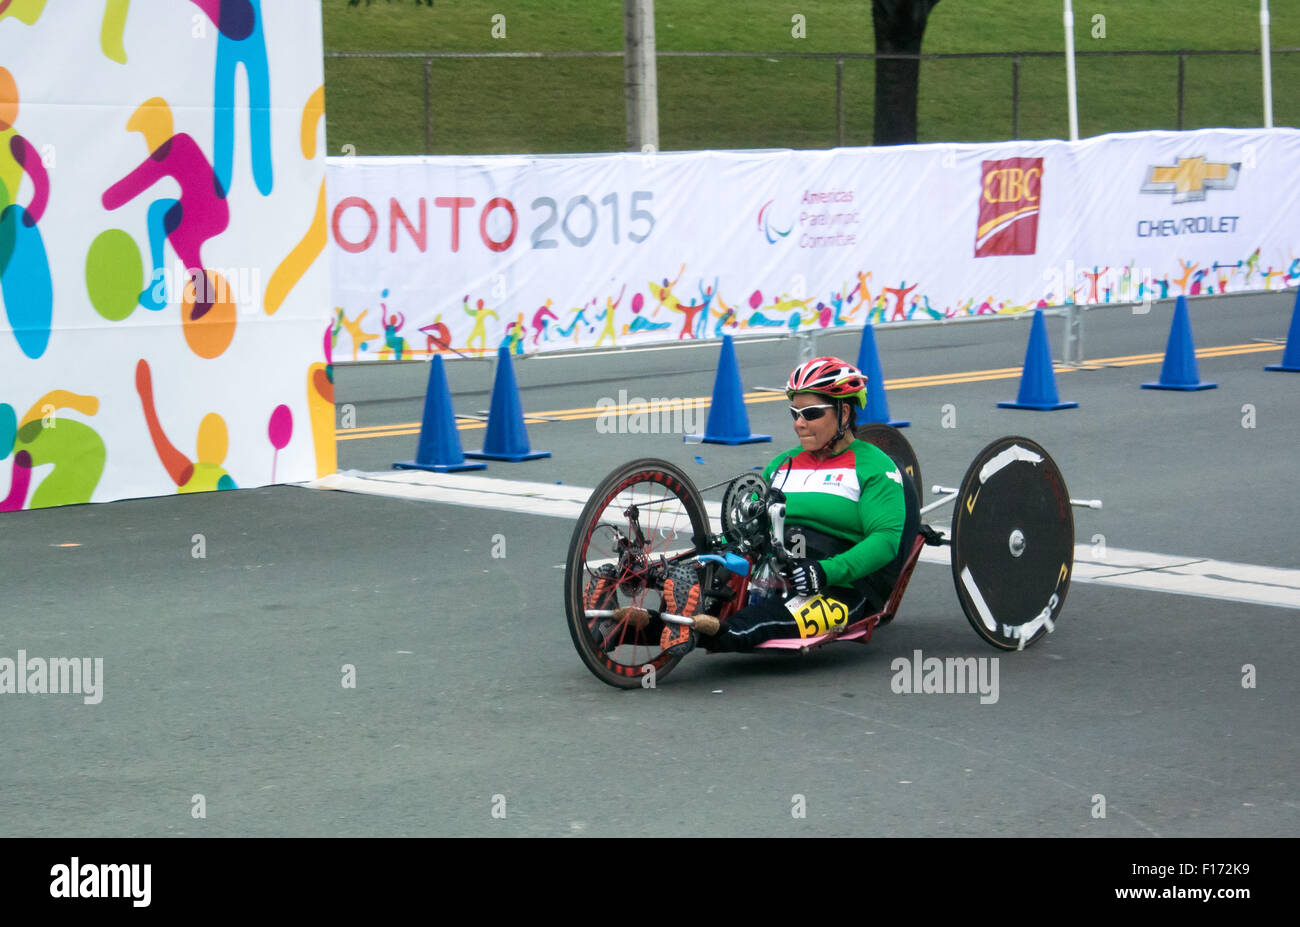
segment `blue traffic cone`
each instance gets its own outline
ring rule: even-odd
[[[750,426],[744,401],[742,383],[731,335],[724,335],[720,360],[717,372],[710,410],[704,435],[684,435],[684,441],[734,445],[772,441],[770,435],[750,433]]]
[[[550,451],[531,451],[512,365],[509,342],[501,344],[498,350],[497,366],[484,445],[481,451],[465,453],[464,457],[515,462],[550,457]]]
[[[1217,383],[1200,381],[1198,371],[1187,305],[1186,295],[1179,295],[1176,300],[1175,311],[1159,381],[1143,383],[1141,388],[1186,391],[1193,391],[1217,388]]]
[[[1034,316],[1017,398],[1015,402],[997,402],[999,408],[1025,409],[1047,411],[1079,407],[1077,402],[1061,401],[1058,394],[1048,342],[1045,320],[1041,309],[1035,309]]]
[[[1281,364],[1265,366],[1266,371],[1300,372],[1300,291],[1298,291],[1289,331],[1288,338]]]
[[[480,463],[466,463],[461,446],[441,355],[434,355],[430,367],[430,372],[420,436],[415,461],[394,462],[393,469],[417,469],[442,473],[455,471],[485,469],[487,465]]]
[[[900,428],[910,426],[910,421],[891,421],[885,391],[883,374],[881,368],[872,324],[868,321],[864,326],[856,367],[867,377],[867,405],[863,419],[864,423],[885,423],[893,427]]]

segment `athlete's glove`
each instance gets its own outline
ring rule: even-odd
[[[827,578],[824,570],[818,561],[811,559],[801,559],[793,562],[787,573],[787,577],[792,588],[799,596],[812,596],[817,595],[827,588]]]

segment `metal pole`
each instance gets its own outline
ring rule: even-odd
[[[1019,139],[1018,122],[1018,102],[1020,61],[1019,56],[1014,56],[1012,63],[1012,118],[1011,139]]]
[[[944,493],[946,497],[934,501],[920,509],[918,514],[925,514],[932,510],[951,503],[959,493],[959,489],[941,487],[936,485],[931,488],[931,493]]]
[[[843,94],[843,59],[839,57],[836,61],[836,100],[837,122],[837,145],[842,148],[845,143],[845,120]]]
[[[624,0],[625,40],[625,91],[627,122],[627,138],[629,151],[656,151],[659,147],[657,103],[657,81],[653,0]]]
[[[1072,366],[1080,366],[1083,361],[1083,320],[1080,306],[1076,303],[1071,303],[1066,307],[1065,326],[1065,342],[1063,354],[1063,363]]]
[[[817,350],[816,337],[816,330],[810,329],[805,332],[797,332],[794,336],[798,344],[798,363],[802,363],[820,356]]]
[[[1273,125],[1273,116],[1270,53],[1270,17],[1268,5],[1268,0],[1261,0],[1260,13],[1261,40],[1264,100],[1264,127],[1271,129]]]
[[[1184,96],[1185,68],[1186,56],[1180,53],[1178,60],[1177,87],[1177,128],[1180,132],[1183,128],[1184,118]]]
[[[424,105],[425,127],[425,146],[426,154],[433,154],[432,148],[431,101],[432,67],[432,58],[426,57],[424,61]]]
[[[1070,141],[1078,141],[1078,126],[1077,95],[1073,31],[1074,25],[1074,17],[1072,7],[1072,0],[1064,0],[1064,25],[1065,31],[1068,110]]]

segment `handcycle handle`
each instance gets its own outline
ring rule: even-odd
[[[750,562],[745,558],[732,552],[727,552],[721,555],[717,554],[702,554],[695,559],[700,562],[716,562],[731,573],[742,576],[748,575],[751,567]]]
[[[772,540],[772,545],[779,561],[788,562],[791,558],[784,545],[786,507],[782,493],[781,501],[769,503],[768,511],[771,522]]]

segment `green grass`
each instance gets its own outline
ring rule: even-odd
[[[428,120],[433,153],[583,152],[624,150],[626,135],[621,58],[513,59],[433,59],[427,109],[424,59],[325,59],[328,151],[337,155],[349,143],[361,154],[423,154]],[[781,58],[660,58],[658,64],[660,137],[663,149],[792,147],[823,148],[838,144],[834,61]],[[432,9],[401,0],[350,7],[345,0],[323,0],[326,52],[622,51],[622,3],[617,0],[533,0],[526,2],[437,1]],[[700,0],[656,0],[656,35],[659,51],[872,52],[874,47],[869,0],[723,3]],[[1130,0],[1076,5],[1075,43],[1078,51],[1257,49],[1259,41],[1257,0]],[[1001,141],[1012,137],[1011,58],[926,60],[921,68],[919,128],[920,141]],[[1078,61],[1080,135],[1177,127],[1177,56],[1081,57]],[[923,50],[928,53],[1059,51],[1064,47],[1059,0],[942,0],[931,15]],[[1240,55],[1186,58],[1183,128],[1262,125],[1259,58]],[[1023,58],[1019,67],[1018,138],[1059,138],[1068,135],[1062,58]],[[874,64],[848,58],[843,65],[844,144],[866,145],[872,142]],[[1300,126],[1300,55],[1273,53],[1274,124]],[[1273,48],[1300,47],[1300,3],[1272,3]],[[805,16],[806,38],[792,38],[792,16]],[[1093,38],[1093,14],[1105,15],[1105,38]],[[505,15],[506,38],[492,37],[495,14]]]

